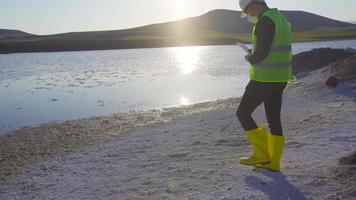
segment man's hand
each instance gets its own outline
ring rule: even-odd
[[[252,54],[249,54],[245,56],[245,58],[249,63],[250,61],[250,57],[251,59]]]

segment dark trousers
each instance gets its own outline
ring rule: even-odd
[[[266,117],[271,131],[271,134],[276,135],[283,135],[283,132],[281,122],[281,114],[282,96],[283,92],[287,85],[287,82],[274,82],[270,83],[262,82],[251,80],[246,87],[242,98],[237,111],[237,117],[245,131],[256,129],[257,125],[251,115],[258,106],[263,102],[264,104]]]

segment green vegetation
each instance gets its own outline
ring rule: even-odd
[[[307,41],[320,40],[339,39],[352,38],[356,38],[356,27],[344,28],[329,28],[321,27],[315,30],[302,32],[297,32],[293,33],[293,40],[296,41]]]

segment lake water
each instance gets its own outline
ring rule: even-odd
[[[146,109],[185,105],[205,101],[241,96],[249,79],[248,75],[249,65],[244,59],[245,53],[237,46],[231,45],[227,46],[208,46],[118,50],[41,53],[27,53],[0,55],[0,134],[13,129],[24,126],[33,126],[52,121],[59,121],[105,115],[118,112],[125,112],[135,109]],[[320,47],[345,48],[349,47],[356,48],[356,40],[299,43],[293,44],[293,54]]]

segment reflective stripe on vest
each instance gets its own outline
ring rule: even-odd
[[[271,52],[273,53],[276,52],[291,51],[292,49],[291,45],[282,45],[280,46],[272,47],[270,51]]]
[[[290,67],[292,64],[292,62],[284,62],[282,63],[259,63],[254,65],[255,67],[266,68],[279,68]]]

